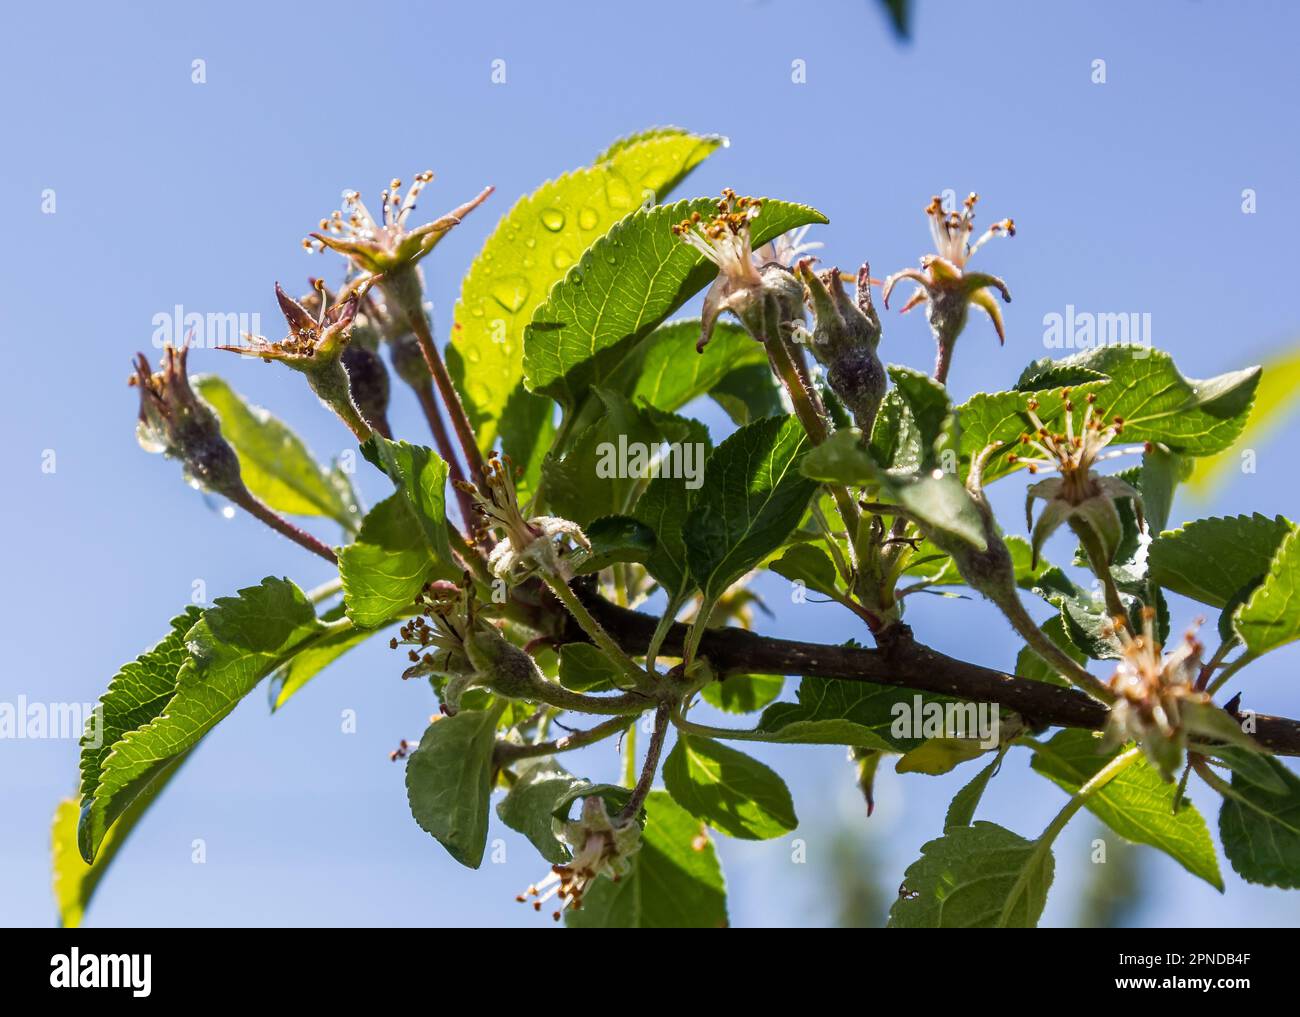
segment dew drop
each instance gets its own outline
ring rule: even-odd
[[[611,209],[624,209],[632,207],[634,203],[632,191],[627,181],[617,174],[610,174],[606,184],[606,199]]]
[[[540,216],[543,226],[547,229],[553,232],[558,232],[564,227],[566,219],[564,213],[560,210],[552,207],[548,207],[541,212]]]
[[[139,445],[146,453],[161,453],[165,451],[166,444],[159,431],[140,421],[137,425],[136,434]]]
[[[572,264],[574,260],[570,252],[563,248],[559,248],[552,255],[552,263],[554,268],[562,270],[567,268]]]
[[[588,231],[595,229],[599,222],[599,213],[592,206],[584,206],[579,210],[578,217],[578,222],[581,229]]]
[[[530,285],[527,279],[521,275],[509,275],[503,277],[493,285],[491,291],[492,295],[501,306],[511,313],[517,312],[524,304],[528,297],[530,290]]]

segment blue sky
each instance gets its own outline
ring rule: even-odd
[[[446,335],[461,274],[493,225],[519,194],[591,158],[615,137],[661,122],[729,135],[732,145],[702,166],[678,195],[713,194],[722,186],[812,203],[827,213],[825,260],[849,266],[869,258],[877,275],[912,264],[929,246],[921,210],[932,192],[979,190],[983,222],[1014,215],[1020,235],[991,244],[978,257],[1012,287],[1006,348],[977,320],[959,343],[952,383],[958,395],[1007,385],[1042,349],[1043,315],[1066,309],[1150,312],[1153,337],[1193,378],[1243,366],[1296,339],[1300,324],[1283,275],[1295,252],[1286,206],[1300,177],[1300,139],[1294,130],[1300,8],[1279,2],[1013,3],[918,0],[914,43],[898,46],[870,0],[653,5],[392,3],[375,10],[328,1],[314,4],[133,4],[129,13],[87,3],[65,13],[34,5],[8,12],[10,46],[0,74],[9,108],[0,182],[11,239],[0,255],[12,291],[1,327],[11,361],[0,407],[6,430],[0,701],[94,701],[119,663],[155,641],[201,579],[212,597],[281,574],[308,588],[326,577],[324,565],[245,518],[230,519],[181,483],[177,466],[140,452],[133,437],[134,396],[124,385],[132,353],[149,347],[153,314],[175,307],[255,313],[276,329],[272,282],[300,285],[313,268],[298,242],[348,186],[370,191],[429,166],[437,172],[425,208],[452,207],[491,182],[499,192],[427,261],[439,333]],[[419,733],[434,703],[379,644],[354,652],[273,718],[258,690],[205,743],[135,835],[89,914],[93,924],[528,924],[512,896],[542,870],[524,842],[504,832],[508,862],[466,873],[412,822],[389,748]],[[789,775],[810,863],[791,865],[791,841],[722,845],[735,924],[825,923],[834,915],[822,881],[832,832],[843,825],[874,846],[881,885],[895,887],[968,771],[935,780],[881,774],[878,815],[866,822],[839,749],[776,748],[758,752]],[[76,782],[74,741],[0,741],[0,924],[49,924],[48,816]],[[1230,873],[1225,898],[1152,855],[1153,902],[1140,918],[1166,924],[1295,924],[1296,896],[1246,887]],[[343,451],[348,436],[289,373],[200,350],[193,369],[214,370],[294,425],[321,458]],[[1294,421],[1258,449],[1259,467],[1207,502],[1179,501],[1174,521],[1234,511],[1295,512]],[[940,649],[1010,667],[1018,641],[985,605],[922,597],[908,620]],[[1059,807],[1061,795],[1015,763],[992,784],[987,816],[1033,836]],[[1295,646],[1246,672],[1247,706],[1300,715]],[[781,584],[766,585],[776,611],[764,630],[840,641],[856,632],[834,605],[790,607]],[[1082,823],[1061,841],[1047,923],[1068,923],[1093,828]],[[923,319],[889,314],[882,353],[888,361],[928,368],[933,352]],[[401,397],[392,414],[397,431],[424,440],[417,408]],[[584,762],[592,778],[614,774],[613,750],[591,750]],[[1021,491],[1013,479],[999,500],[1013,526]],[[1175,601],[1174,625],[1190,623],[1195,606]],[[340,733],[341,710],[357,711],[357,733]],[[193,60],[206,61],[206,84],[191,83]],[[505,85],[489,77],[496,59],[507,61]],[[1245,188],[1257,193],[1257,212],[1242,214]],[[195,839],[206,842],[207,862],[190,861]],[[790,80],[793,60],[805,61],[806,83]],[[41,212],[44,190],[55,190],[56,213]],[[1106,83],[1092,83],[1096,59],[1106,61]]]

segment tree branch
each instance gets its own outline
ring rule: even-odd
[[[864,682],[949,695],[968,700],[993,702],[1019,713],[1030,725],[1101,729],[1107,720],[1106,706],[1073,689],[1023,678],[998,670],[953,658],[913,640],[906,626],[899,624],[897,636],[879,649],[832,646],[765,636],[734,627],[707,630],[698,649],[720,673],[778,674]],[[592,593],[575,589],[594,617],[625,650],[633,655],[646,652],[658,624],[658,618],[617,606]],[[1253,738],[1266,748],[1278,754],[1300,756],[1300,721],[1255,713]],[[663,656],[681,656],[689,627],[674,622],[662,643]],[[580,629],[571,621],[563,641],[588,641]]]

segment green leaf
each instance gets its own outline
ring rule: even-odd
[[[685,596],[692,585],[687,563],[687,552],[682,531],[690,508],[690,491],[686,488],[684,479],[662,475],[650,482],[638,500],[633,513],[634,517],[649,527],[655,534],[654,550],[642,561],[647,570],[661,585],[672,601]]]
[[[990,780],[1000,769],[1005,751],[999,752],[995,758],[988,764],[967,784],[953,797],[946,814],[944,824],[945,830],[954,827],[970,826],[973,821],[974,814]]]
[[[1250,653],[1257,656],[1294,640],[1300,636],[1300,540],[1294,530],[1283,541],[1275,555],[1263,581],[1235,615],[1235,627]]]
[[[380,630],[357,628],[349,622],[295,655],[273,673],[268,684],[268,698],[272,712],[281,708],[309,682],[318,674],[337,659],[369,638]],[[332,620],[327,615],[325,620]]]
[[[634,405],[646,404],[665,411],[676,411],[695,399],[709,393],[735,370],[748,366],[760,366],[770,374],[765,348],[738,325],[730,322],[718,322],[710,342],[702,353],[696,353],[695,345],[700,333],[700,319],[690,318],[660,325],[637,345],[608,380],[608,386],[626,394]]]
[[[723,142],[719,137],[693,134],[677,128],[664,128],[631,137],[610,148],[591,166],[575,170],[547,183],[518,201],[497,226],[466,274],[455,310],[455,325],[447,353],[448,366],[485,452],[497,446],[499,438],[519,466],[527,466],[532,443],[549,418],[550,404],[522,389],[524,329],[552,289],[590,245],[641,203],[646,190],[658,201]]]
[[[1142,497],[1145,521],[1151,531],[1158,533],[1167,526],[1178,484],[1185,480],[1193,461],[1154,445],[1144,451],[1141,468],[1135,485]]]
[[[625,808],[631,797],[631,789],[621,785],[604,783],[596,784],[586,780],[580,780],[570,788],[560,794],[556,801],[552,814],[554,818],[563,822],[571,821],[573,817],[572,805],[579,799],[598,797],[604,802],[608,813],[615,814]],[[629,725],[634,718],[628,716]]]
[[[1207,750],[1215,760],[1244,779],[1274,794],[1287,794],[1288,786],[1285,781],[1268,762],[1268,757],[1254,750],[1226,745]]]
[[[676,802],[697,818],[732,837],[755,840],[778,837],[795,829],[798,823],[788,788],[778,774],[755,759],[709,738],[679,732],[678,741],[663,765],[663,778],[666,788]]]
[[[795,418],[767,418],[740,429],[719,445],[708,461],[703,485],[683,529],[690,572],[702,590],[706,604],[712,604],[736,580],[778,547],[800,522],[816,485],[799,473],[799,462],[807,446],[807,435]]]
[[[616,665],[597,647],[588,643],[571,643],[561,646],[558,677],[561,685],[573,691],[581,692],[608,691],[619,686],[619,679],[624,676],[622,669]]]
[[[1219,452],[1231,445],[1244,428],[1260,378],[1261,369],[1257,366],[1203,380],[1187,379],[1180,374],[1168,353],[1155,349],[1111,346],[1099,347],[1049,364],[1054,370],[1080,368],[1106,375],[1108,380],[1099,388],[1097,404],[1110,416],[1117,415],[1125,420],[1121,442],[1129,443],[1149,441],[1161,443],[1190,456],[1202,456]]]
[[[696,212],[706,216],[716,212],[716,199],[702,198],[633,212],[592,245],[535,312],[524,336],[524,371],[530,391],[552,397],[569,411],[575,410],[591,386],[610,376],[635,345],[716,275],[716,267],[701,254],[672,235],[671,227]],[[755,247],[801,225],[827,222],[822,214],[806,206],[766,199],[761,211],[751,224]]]
[[[730,371],[710,389],[709,395],[727,414],[735,425],[743,426],[765,417],[779,415],[785,412],[780,389],[769,365],[765,362],[745,364]]]
[[[796,703],[782,702],[772,704],[763,713],[756,730],[768,741],[813,744],[844,744],[864,748],[905,752],[921,743],[922,738],[894,733],[895,722],[900,712],[896,707],[899,703],[914,711],[919,694],[911,689],[890,687],[864,682],[837,681],[831,679],[804,677],[799,685]],[[921,702],[946,701],[943,697],[923,697]]]
[[[1081,423],[1084,395],[1096,394],[1096,406],[1109,416],[1122,416],[1125,426],[1115,446],[1149,441],[1169,446],[1173,451],[1194,457],[1212,454],[1231,444],[1244,426],[1259,379],[1259,367],[1202,380],[1187,380],[1177,370],[1168,354],[1158,350],[1106,347],[1057,361],[1040,360],[1025,371],[1014,391],[975,395],[957,410],[962,425],[961,448],[964,461],[997,440],[1004,447],[989,458],[983,478],[988,482],[1015,469],[1006,456],[1015,451],[1018,438],[1032,428],[1027,414],[1030,399],[1038,401],[1037,414],[1047,427],[1064,428],[1063,386],[1071,386],[1076,427]]]
[[[547,861],[556,864],[568,861],[571,853],[556,835],[554,814],[560,799],[586,784],[552,759],[542,758],[528,763],[497,808],[497,815],[505,825],[525,835]]]
[[[1164,588],[1221,609],[1241,590],[1262,580],[1283,540],[1295,530],[1294,524],[1280,516],[1271,519],[1256,513],[1249,516],[1213,517],[1185,524],[1182,528],[1160,533],[1149,549],[1149,567],[1152,580]]]
[[[842,596],[837,589],[837,576],[835,567],[828,555],[819,547],[809,544],[797,544],[787,549],[780,558],[770,564],[771,570],[794,582],[801,582],[807,588],[832,598]]]
[[[1268,757],[1266,763],[1286,788],[1286,793],[1281,795],[1239,772],[1234,772],[1232,779],[1233,796],[1225,796],[1219,819],[1220,837],[1226,854],[1235,871],[1249,882],[1290,889],[1300,888],[1300,779],[1277,760]]]
[[[1029,647],[1021,647],[1016,661],[1015,672],[1017,676],[1056,685],[1068,686],[1069,682]],[[1084,664],[1087,658],[1074,644],[1067,633],[1060,615],[1054,615],[1042,624],[1041,628],[1053,642],[1079,664]]]
[[[862,442],[862,432],[855,428],[846,428],[835,432],[823,443],[810,451],[805,457],[801,467],[803,473],[812,479],[823,482],[852,485],[862,485],[875,482],[882,472],[868,449]]]
[[[725,712],[740,714],[754,712],[773,702],[780,694],[784,685],[784,677],[779,675],[730,675],[721,680],[708,683],[700,692],[705,702]]]
[[[470,868],[479,868],[487,840],[489,802],[492,780],[492,755],[495,743],[496,716],[491,710],[477,711],[463,710],[454,715],[437,718],[427,729],[407,761],[406,784],[410,808],[419,826],[438,840],[457,861]]]
[[[541,468],[549,507],[556,514],[585,526],[599,516],[618,515],[630,511],[637,493],[657,469],[666,474],[677,474],[673,460],[666,471],[655,465],[662,441],[670,438],[679,441],[689,436],[688,424],[678,418],[637,409],[623,394],[601,387],[594,390],[603,405],[602,416],[585,429],[562,456],[553,451],[547,455]],[[695,472],[703,469],[704,445],[686,441],[679,446],[683,455],[690,454]],[[680,457],[677,463],[684,471],[688,464]]]
[[[907,410],[907,430],[914,433],[916,445],[916,464],[906,466],[909,472],[914,469],[931,469],[938,465],[937,454],[940,437],[947,435],[954,440],[954,453],[956,436],[952,431],[952,409],[947,390],[927,374],[905,367],[891,365],[888,369],[889,375]],[[879,447],[877,443],[878,427],[873,426],[872,439],[873,452]],[[889,460],[876,460],[895,469],[902,464]]]
[[[655,553],[656,535],[651,527],[637,519],[622,515],[611,515],[592,520],[584,529],[590,545],[590,551],[579,551],[571,562],[575,574],[584,575],[597,572],[616,563],[634,562],[644,563]]]
[[[962,540],[982,551],[987,547],[982,518],[972,498],[954,474],[937,471],[906,475],[896,475],[877,464],[871,451],[861,443],[861,432],[855,428],[847,428],[833,433],[828,440],[807,453],[801,468],[805,475],[820,481],[853,485],[874,484],[880,485],[889,497],[919,521],[928,533],[934,531]]]
[[[380,462],[410,510],[411,520],[423,537],[432,557],[443,563],[452,564],[449,548],[446,521],[446,492],[447,464],[431,449],[401,441],[392,441],[376,435],[371,440]]]
[[[712,843],[701,824],[663,792],[651,792],[646,801],[646,822],[640,850],[633,856],[631,872],[616,883],[603,877],[585,894],[581,910],[568,912],[565,923],[571,928],[723,928],[728,924],[724,881]]]
[[[950,827],[942,837],[922,845],[922,857],[906,870],[899,898],[890,910],[889,928],[978,928],[1035,926],[1041,915],[1055,870],[1051,852],[995,824],[979,820],[972,825]]]
[[[178,673],[186,660],[185,636],[202,615],[201,608],[190,606],[180,615],[172,619],[168,634],[154,646],[120,668],[99,700],[96,712],[80,742],[80,785],[83,804],[92,801],[99,787],[101,769],[115,744],[126,734],[157,718],[175,693]]]
[[[191,380],[194,387],[220,418],[222,433],[237,453],[242,479],[250,491],[274,510],[287,514],[329,517],[347,529],[354,529],[358,520],[357,496],[342,471],[327,471],[318,464],[300,438],[282,422],[261,407],[247,403],[220,377],[213,375],[196,375]]]
[[[124,733],[102,760],[97,781],[83,781],[83,801],[78,841],[84,860],[92,862],[109,828],[149,786],[162,777],[181,755],[198,743],[262,678],[335,628],[317,619],[313,607],[299,588],[287,580],[268,577],[261,585],[240,590],[237,597],[218,598],[182,637],[187,656],[176,675],[174,693],[168,698],[157,694],[155,685],[145,691],[153,718]]]
[[[1085,806],[1116,833],[1130,841],[1150,845],[1167,853],[1189,871],[1222,891],[1223,884],[1212,840],[1203,817],[1185,797],[1177,813],[1173,809],[1177,785],[1165,782],[1144,757],[1128,766],[1086,800]],[[1102,742],[1091,732],[1072,729],[1059,732],[1034,755],[1031,767],[1073,795],[1121,751],[1120,747],[1102,752]]]
[[[896,764],[896,773],[920,773],[930,775],[941,775],[949,772],[962,763],[972,760],[991,750],[990,746],[982,745],[978,739],[973,737],[932,737],[905,753]]]
[[[54,896],[58,910],[60,926],[64,928],[79,927],[95,891],[118,853],[143,815],[188,756],[188,751],[177,757],[166,767],[160,770],[148,787],[131,802],[104,836],[93,863],[87,864],[79,851],[78,834],[80,803],[74,798],[64,800],[57,807],[51,832],[52,848],[51,864]]]
[[[348,618],[363,627],[376,627],[408,610],[425,583],[436,578],[454,579],[462,575],[451,556],[448,542],[445,497],[448,466],[430,449],[375,437],[373,449],[399,490],[367,513],[355,542],[339,550],[339,566]]]

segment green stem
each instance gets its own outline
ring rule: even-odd
[[[1209,685],[1206,691],[1211,695],[1215,694],[1237,671],[1255,659],[1255,655],[1247,651],[1226,666]]]
[[[519,759],[532,758],[578,749],[593,744],[618,733],[634,723],[635,717],[624,714],[612,718],[586,731],[577,731],[555,740],[523,744],[499,742],[495,750],[495,757],[498,764],[505,764]]]
[[[1025,885],[1037,869],[1040,857],[1049,851],[1055,839],[1077,812],[1088,800],[1126,768],[1141,758],[1141,747],[1135,746],[1122,752],[1100,769],[1078,790],[1050,823],[1034,844],[1031,856],[1022,867],[1020,873],[1007,898],[1000,917],[999,926],[1005,926],[1024,889]]]
[[[1066,805],[1050,823],[1040,838],[1040,842],[1046,840],[1048,847],[1072,817],[1088,800],[1126,768],[1136,762],[1142,755],[1141,746],[1134,746],[1118,754],[1087,781],[1080,788]]]
[[[1008,595],[995,598],[991,597],[1014,628],[1034,652],[1074,685],[1101,702],[1108,705],[1114,701],[1114,695],[1106,685],[1071,658],[1036,624],[1026,610],[1015,592],[1011,591]]]
[[[853,576],[826,517],[815,497],[811,505],[811,513],[825,536],[827,545],[838,572],[846,585],[851,585],[853,581]],[[853,542],[853,535],[847,534],[850,544]]]
[[[706,737],[733,740],[769,742],[773,741],[771,733],[763,732],[752,729],[731,729],[696,723],[688,720],[682,712],[678,711],[672,718],[673,725],[685,732]]]
[[[1079,539],[1086,553],[1093,573],[1102,584],[1107,611],[1114,618],[1126,618],[1127,614],[1110,570],[1109,563],[1100,540],[1094,530],[1087,524],[1072,518],[1069,522],[1070,528]]]
[[[306,374],[309,385],[323,404],[330,408],[343,422],[362,445],[373,436],[373,431],[353,402],[347,374],[340,360],[336,360],[331,363],[319,365]]]
[[[624,769],[622,783],[631,788],[635,786],[637,773],[636,764],[636,725],[634,722],[627,730],[623,747],[623,759]]]
[[[679,595],[670,598],[650,640],[645,657],[645,670],[652,676],[656,674],[656,663],[662,644],[671,628],[685,598]]]
[[[342,587],[341,578],[336,577],[319,585],[306,593],[307,599],[313,604],[318,604],[339,592]]]
[[[542,578],[587,635],[612,661],[620,666],[634,682],[635,687],[644,688],[647,684],[647,675],[605,630],[581,602],[562,578],[547,571],[541,571]]]

